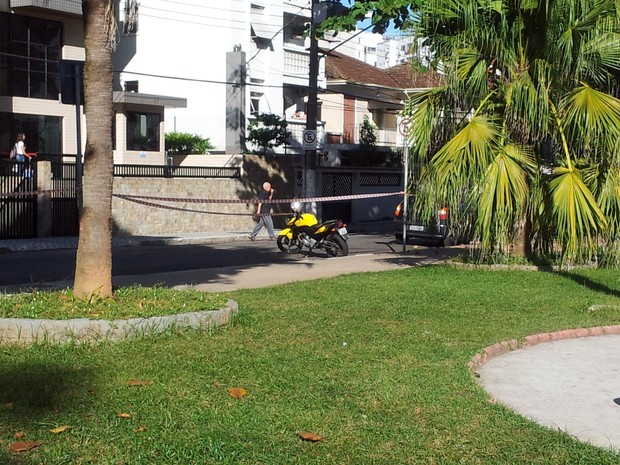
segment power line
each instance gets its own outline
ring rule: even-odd
[[[297,19],[295,15],[305,9],[308,9],[308,7],[300,7],[295,14],[292,15],[293,19],[287,23],[286,23],[267,41],[270,42],[278,36],[287,26],[291,24]],[[263,50],[259,48],[253,56],[246,62],[246,66],[254,59]],[[310,5],[310,3],[307,4]]]

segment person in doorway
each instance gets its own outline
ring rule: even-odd
[[[18,174],[22,174],[24,171],[24,165],[26,162],[27,156],[26,152],[25,139],[25,133],[21,132],[16,135],[17,137],[15,143],[15,159],[18,163],[14,169]]]
[[[257,205],[256,214],[258,218],[258,222],[250,233],[248,237],[253,242],[264,225],[267,229],[270,240],[275,240],[276,238],[274,230],[273,220],[271,214],[271,205],[269,202],[273,197],[275,191],[274,190],[269,182],[263,182],[263,190],[259,196],[260,201]]]

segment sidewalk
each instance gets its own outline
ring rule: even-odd
[[[215,232],[193,233],[170,235],[146,236],[113,236],[112,243],[114,247],[145,245],[187,245],[214,242],[223,242],[235,240],[247,240],[247,231],[245,232]],[[77,248],[78,242],[77,236],[62,236],[58,237],[33,238],[15,239],[8,239],[0,240],[0,253],[35,250],[44,250],[67,249]]]

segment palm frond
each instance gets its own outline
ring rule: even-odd
[[[564,115],[564,125],[571,133],[571,140],[580,139],[584,147],[602,147],[608,156],[614,156],[613,146],[615,147],[620,136],[620,100],[607,93],[599,91],[585,84],[574,90],[568,98],[564,100],[561,106],[561,111]]]
[[[538,86],[532,79],[528,70],[515,74],[515,79],[507,85],[506,94],[506,109],[505,114],[507,126],[513,135],[519,140],[525,142],[542,139],[548,130],[548,122],[550,114],[549,103],[549,98],[545,87]]]
[[[584,183],[579,170],[561,167],[556,169],[549,186],[552,202],[553,213],[556,224],[558,241],[561,244],[564,258],[568,261],[577,259],[581,248],[593,251],[596,247],[595,236],[606,228],[607,222],[604,215],[591,192]]]
[[[434,139],[439,136],[440,138],[438,127],[442,122],[442,110],[445,106],[447,88],[444,86],[418,92],[411,94],[402,111],[401,116],[408,120],[408,142],[412,156],[419,163],[425,163]]]
[[[448,185],[457,180],[463,181],[467,180],[478,179],[492,161],[500,138],[500,129],[494,121],[483,115],[479,115],[474,117],[438,151],[429,163],[430,169],[436,177],[436,183],[440,185]]]
[[[536,164],[532,152],[527,149],[514,145],[510,145],[502,148],[488,168],[482,185],[477,218],[477,231],[480,237],[482,252],[489,253],[497,244],[501,248],[500,252],[507,252],[513,237],[514,225],[524,217],[530,190],[527,180],[536,169]]]

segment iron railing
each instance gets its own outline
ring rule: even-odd
[[[114,177],[153,177],[176,178],[216,178],[237,179],[241,177],[240,167],[201,167],[157,165],[138,165],[120,164],[114,166]]]

